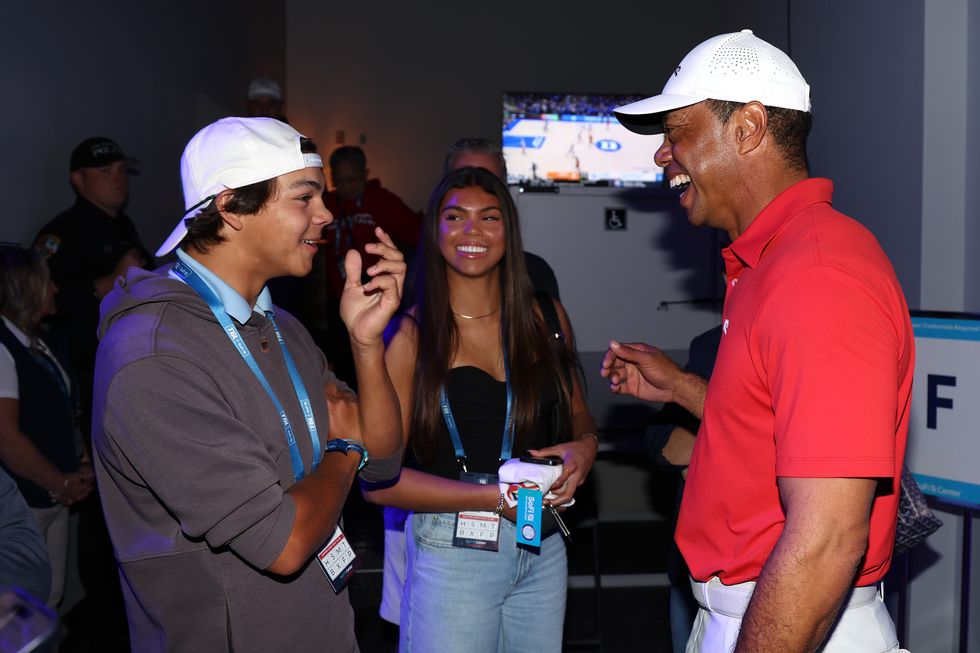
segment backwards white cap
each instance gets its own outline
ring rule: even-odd
[[[235,189],[309,167],[323,168],[320,154],[301,152],[302,135],[289,125],[271,118],[244,118],[232,117],[222,119],[200,130],[188,143],[181,159],[181,175],[185,205],[185,212],[172,232],[156,252],[157,257],[166,255],[182,241],[187,232],[186,221],[194,217],[210,204],[218,193],[227,189]]]

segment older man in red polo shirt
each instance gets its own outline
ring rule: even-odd
[[[901,472],[906,442],[914,358],[913,337],[906,302],[889,261],[872,235],[860,224],[831,207],[832,182],[809,177],[805,146],[810,126],[809,87],[790,57],[745,30],[708,39],[689,53],[674,72],[661,94],[616,110],[625,127],[640,133],[664,133],[665,141],[656,154],[692,223],[727,230],[733,242],[724,252],[727,276],[722,339],[711,382],[687,373],[650,345],[612,343],[601,368],[613,391],[655,401],[675,401],[702,419],[675,536],[690,568],[695,596],[701,605],[687,651],[779,651],[871,652],[899,650],[894,626],[882,602],[878,585],[891,564]]]

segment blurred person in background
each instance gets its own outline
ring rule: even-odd
[[[255,78],[250,82],[247,95],[247,117],[267,117],[274,118],[285,123],[289,123],[283,112],[284,99],[280,86],[277,81],[269,78]]]
[[[77,385],[73,380],[63,354],[57,353],[41,337],[41,319],[55,313],[54,297],[57,291],[43,258],[37,253],[14,244],[1,244],[0,249],[0,396],[0,464],[15,481],[30,508],[48,550],[51,564],[51,584],[49,594],[40,598],[56,609],[63,596],[68,555],[69,531],[69,507],[87,497],[94,487],[94,478],[89,456],[76,429]]]
[[[339,302],[346,280],[344,262],[347,252],[353,249],[358,251],[364,261],[364,271],[379,261],[378,257],[367,251],[364,246],[373,241],[375,228],[380,227],[389,235],[408,261],[412,260],[418,243],[422,219],[421,213],[413,210],[394,193],[382,187],[380,179],[370,178],[364,151],[358,146],[342,146],[335,149],[329,157],[329,169],[333,190],[324,193],[324,202],[334,219],[324,230],[324,237],[328,242],[321,248],[326,274],[327,296],[327,322],[329,330],[325,344],[325,352],[337,376],[352,386],[356,383],[347,332],[339,315]]]
[[[76,202],[41,228],[35,240],[34,248],[46,258],[54,282],[59,290],[56,300],[57,314],[50,319],[52,333],[67,340],[68,363],[78,384],[80,415],[78,423],[86,445],[91,448],[91,408],[100,302],[129,267],[153,268],[154,259],[142,242],[132,221],[125,211],[129,200],[130,176],[137,173],[138,161],[127,156],[116,142],[106,137],[98,136],[85,139],[71,152],[69,181],[76,195]],[[80,607],[85,613],[70,630],[70,637],[90,640],[97,651],[129,650],[122,594],[112,549],[97,493],[79,505],[79,571],[86,598]]]

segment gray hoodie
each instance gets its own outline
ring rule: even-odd
[[[93,411],[94,454],[100,493],[122,578],[134,651],[354,651],[353,614],[345,591],[336,596],[315,561],[288,579],[262,571],[278,557],[292,529],[296,507],[285,491],[294,481],[288,447],[276,408],[203,301],[191,288],[164,273],[133,269],[102,302]],[[270,320],[256,312],[238,330],[286,410],[308,473],[312,457],[312,444]],[[321,439],[328,431],[328,413],[320,391],[326,382],[337,382],[306,330],[289,313],[276,309],[276,319],[313,403],[314,416]],[[371,462],[362,472],[367,481],[387,480],[397,475],[401,456]]]

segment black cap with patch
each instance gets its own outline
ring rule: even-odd
[[[125,155],[117,143],[110,139],[103,137],[93,137],[85,140],[75,147],[70,157],[70,171],[74,171],[84,167],[101,167],[119,161],[125,161],[130,173],[137,172],[138,161]]]

